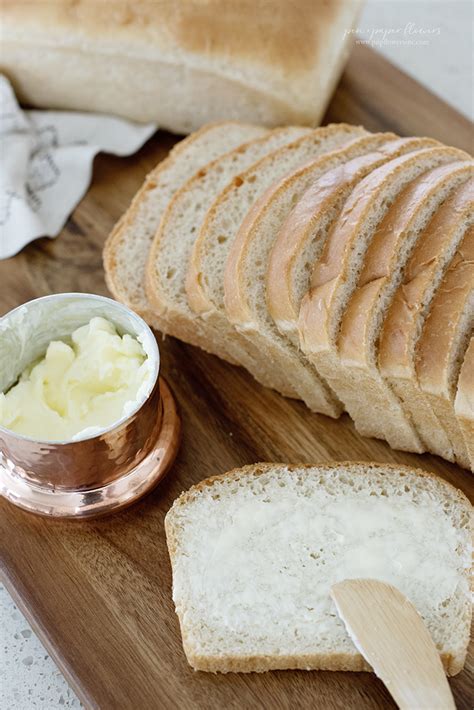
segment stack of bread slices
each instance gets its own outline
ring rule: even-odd
[[[205,126],[176,145],[167,158],[153,170],[106,242],[104,257],[107,283],[114,296],[139,313],[155,328],[245,367],[259,382],[287,396],[303,400],[312,411],[336,417],[347,410],[361,434],[385,439],[394,448],[417,452],[429,451],[474,470],[474,162],[468,154],[428,138],[401,138],[391,133],[369,133],[361,127],[340,124],[314,129],[293,126],[274,129],[228,122]]]

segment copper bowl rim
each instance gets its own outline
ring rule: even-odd
[[[159,378],[161,366],[161,360],[159,347],[153,332],[145,320],[135,312],[116,300],[96,294],[76,292],[62,292],[32,299],[16,307],[0,317],[0,330],[3,321],[21,309],[29,306],[30,304],[52,300],[61,300],[66,297],[74,297],[86,300],[92,300],[101,302],[124,313],[138,324],[139,329],[147,333],[151,344],[153,358],[154,372],[147,389],[146,393],[131,411],[108,426],[86,436],[64,440],[50,440],[38,439],[12,431],[0,424],[0,432],[5,436],[18,440],[41,444],[47,444],[60,447],[65,445],[69,446],[89,440],[95,439],[121,427],[134,417],[153,394]]]

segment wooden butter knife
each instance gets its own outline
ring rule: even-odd
[[[330,594],[354,644],[384,683],[401,710],[455,710],[454,700],[436,647],[419,613],[396,587],[373,579],[355,579],[343,581],[332,586]]]

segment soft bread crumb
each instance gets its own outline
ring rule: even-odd
[[[145,269],[149,250],[164,211],[175,193],[195,172],[214,159],[237,146],[251,136],[264,134],[264,130],[259,127],[227,121],[208,125],[175,145],[166,159],[160,162],[150,174],[132,202],[129,208],[109,237],[104,252],[104,265],[108,287],[114,296],[139,313],[154,325],[152,312],[144,289]]]
[[[200,483],[179,497],[166,517],[166,532],[173,569],[173,596],[180,621],[185,651],[191,665],[198,670],[227,671],[260,671],[279,668],[367,670],[338,616],[328,593],[331,584],[344,578],[375,577],[394,584],[415,604],[425,621],[450,674],[458,673],[464,663],[471,617],[468,578],[470,562],[470,504],[460,492],[436,477],[402,466],[342,463],[316,466],[265,464],[245,467]]]

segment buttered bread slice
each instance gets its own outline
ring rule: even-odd
[[[407,467],[365,463],[339,463],[314,465],[256,464],[208,479],[179,496],[165,518],[165,526],[173,574],[173,597],[180,624],[184,649],[190,666],[201,671],[240,672],[292,669],[371,670],[350,639],[328,592],[333,584],[346,578],[374,578],[394,585],[416,606],[435,642],[448,675],[460,672],[466,655],[471,617],[469,574],[471,563],[471,506],[463,494],[441,479]]]

